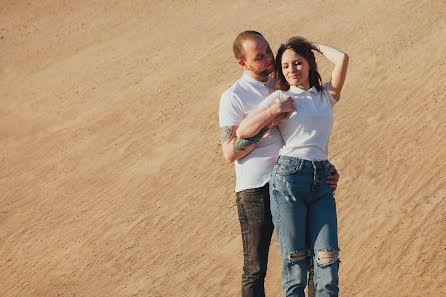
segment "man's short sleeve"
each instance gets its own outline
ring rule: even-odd
[[[219,116],[219,121],[220,127],[229,126],[238,126],[244,118],[244,111],[240,101],[238,97],[234,93],[226,91],[228,92],[223,93],[220,99]]]
[[[267,96],[260,104],[259,107],[268,108],[272,105],[277,98],[281,98],[283,97],[281,93],[281,91],[277,90],[279,91],[276,91]]]
[[[329,90],[330,86],[330,82],[329,82],[323,86],[322,91],[324,96],[327,101],[328,104],[333,108],[335,104],[339,101],[340,98],[339,98],[336,100],[331,94]]]

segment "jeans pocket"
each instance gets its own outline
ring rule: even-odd
[[[276,164],[275,173],[279,175],[289,175],[295,173],[299,170],[300,165],[298,164],[281,163],[277,163],[279,164]]]

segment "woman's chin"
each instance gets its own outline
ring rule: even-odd
[[[298,81],[296,80],[289,80],[287,81],[290,86],[296,86],[298,83]]]

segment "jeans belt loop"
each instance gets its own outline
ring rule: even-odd
[[[300,158],[298,160],[298,164],[297,168],[298,166],[298,170],[299,172],[302,168],[304,164],[304,160]]]
[[[315,183],[316,179],[316,173],[317,171],[316,166],[314,162],[315,161],[311,161],[311,163],[313,167],[313,180]]]

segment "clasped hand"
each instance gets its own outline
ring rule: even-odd
[[[277,98],[273,103],[270,108],[271,114],[273,118],[272,119],[269,126],[270,128],[275,126],[278,124],[285,118],[294,110],[293,100],[290,96],[286,98]]]

